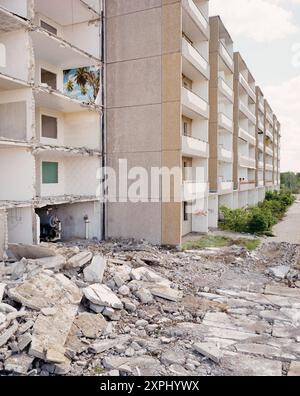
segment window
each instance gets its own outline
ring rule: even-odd
[[[42,183],[45,184],[58,184],[58,163],[54,162],[42,162]]]
[[[49,24],[42,20],[41,19],[40,25],[42,28],[53,34],[57,35],[57,29]]]
[[[182,78],[183,85],[186,89],[191,90],[192,90],[192,87],[193,83],[191,79],[190,81],[190,79],[183,75]]]
[[[183,213],[184,221],[188,221],[189,220],[188,213],[188,202],[184,202],[183,205]]]
[[[56,90],[57,88],[57,75],[54,73],[48,71],[44,69],[41,69],[41,82],[42,84],[46,84],[51,87],[51,88]]]
[[[47,138],[53,139],[57,139],[58,134],[57,132],[58,128],[57,119],[54,117],[43,115],[42,116],[42,137]]]
[[[186,117],[183,117],[182,119],[183,131],[183,135],[186,136],[191,136],[192,134],[192,120]]]

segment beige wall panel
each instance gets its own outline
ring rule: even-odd
[[[182,120],[181,115],[181,102],[166,102],[168,103],[163,103],[162,108],[162,146],[163,150],[181,150],[181,124]]]
[[[182,225],[181,227],[182,221],[182,203],[162,203],[162,245],[181,245]]]
[[[132,13],[136,13],[136,12],[145,10],[161,6],[163,0],[108,0],[106,3],[107,18],[114,16]]]

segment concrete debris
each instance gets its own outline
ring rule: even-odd
[[[6,360],[5,363],[5,371],[10,372],[12,372],[16,374],[24,375],[29,371],[34,359],[34,358],[29,356],[24,353],[24,354],[17,355],[13,355]]]
[[[97,255],[99,256],[94,256],[92,260],[92,263],[84,269],[84,278],[86,282],[91,283],[102,283],[105,269],[106,269],[107,263],[106,259],[102,256]]]
[[[69,259],[66,265],[67,268],[80,268],[90,262],[93,256],[94,255],[90,252],[81,252],[74,256]]]
[[[200,251],[183,251],[152,246],[143,241],[74,241],[66,243],[46,244],[36,247],[28,245],[13,245],[8,260],[0,265],[0,375],[73,376],[133,376],[164,375],[168,376],[281,375],[299,375],[300,347],[299,326],[300,322],[299,249],[293,245],[268,242],[252,253],[238,246]]]
[[[104,285],[95,284],[83,289],[83,292],[86,298],[94,304],[102,306],[107,307],[118,309],[122,309],[123,305],[119,298],[106,286]]]
[[[277,278],[284,279],[285,279],[290,270],[290,266],[287,266],[283,265],[281,266],[269,268],[269,270],[270,274]]]
[[[76,318],[74,322],[74,323],[78,328],[81,332],[84,337],[94,339],[98,338],[103,332],[106,328],[107,327],[107,323],[103,316],[100,314],[94,314],[86,313],[79,314]]]
[[[8,247],[9,251],[16,259],[17,260],[21,260],[22,258],[31,259],[39,259],[43,258],[52,257],[56,255],[54,250],[51,249],[43,246],[32,245],[16,244],[9,244]]]
[[[219,364],[223,356],[223,355],[219,348],[215,345],[211,343],[195,343],[193,346],[194,350],[204,356],[216,363]]]
[[[299,377],[300,375],[300,363],[299,361],[297,362],[292,362],[289,369],[288,374],[288,376],[295,376]]]

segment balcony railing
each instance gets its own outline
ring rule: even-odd
[[[272,150],[270,147],[266,147],[266,154],[270,155],[271,156],[275,155],[274,154],[273,148]]]
[[[193,0],[182,0],[182,6],[189,16],[208,39],[209,35],[209,24],[207,20],[200,10],[196,5]]]
[[[220,40],[219,45],[219,52],[221,57],[228,67],[233,71],[234,67],[234,62],[233,57],[228,51],[222,42]]]
[[[273,142],[273,132],[269,129],[271,128],[267,127],[265,133],[266,133],[266,137],[267,135]]]
[[[274,167],[273,168],[273,164],[269,164],[269,163],[265,165],[266,172],[267,171],[273,171]]]
[[[264,143],[262,142],[258,142],[258,149],[263,152],[264,150]]]
[[[239,184],[239,190],[242,191],[246,191],[251,190],[255,188],[255,183],[256,185],[255,181],[240,181]]]
[[[189,156],[193,157],[197,157],[208,158],[209,156],[209,144],[206,142],[196,138],[188,136],[182,136],[182,150],[183,154]]]
[[[219,127],[220,129],[224,129],[232,133],[233,133],[233,121],[227,116],[223,113],[220,113],[219,116]]]
[[[209,72],[210,70],[208,61],[184,38],[182,38],[182,53],[184,58],[189,62],[208,79],[209,77]]]
[[[231,180],[231,182],[222,182],[222,181],[218,183],[218,191],[220,194],[224,194],[229,193],[233,191],[234,184]]]
[[[239,107],[241,112],[254,124],[256,124],[256,117],[249,108],[248,106],[241,101],[240,102]]]
[[[187,109],[187,116],[192,116],[189,118],[193,118],[196,116],[200,116],[204,118],[208,119],[209,113],[209,106],[207,102],[203,99],[198,96],[198,95],[184,87],[182,87],[182,105]],[[188,114],[189,112],[192,114]]]
[[[233,161],[233,152],[230,150],[226,149],[222,146],[219,146],[218,149],[218,157],[219,161],[227,162],[232,163]]]
[[[245,156],[240,156],[239,159],[239,165],[242,167],[250,168],[251,169],[255,169],[256,167],[256,160],[252,158]]]
[[[222,77],[219,77],[219,88],[221,93],[232,103],[233,103],[234,99],[234,94],[233,90]]]
[[[256,137],[250,134],[249,132],[242,128],[239,128],[239,137],[252,145],[256,146]]]
[[[239,78],[239,80],[241,84],[244,88],[248,94],[252,99],[254,101],[256,101],[256,96],[255,92],[246,79],[242,74],[243,73],[240,73]]]

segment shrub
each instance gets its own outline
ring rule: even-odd
[[[238,209],[234,210],[224,207],[221,208],[221,213],[223,214],[224,218],[223,223],[222,221],[221,227],[225,230],[229,230],[237,232],[248,232],[249,213],[243,209]]]

